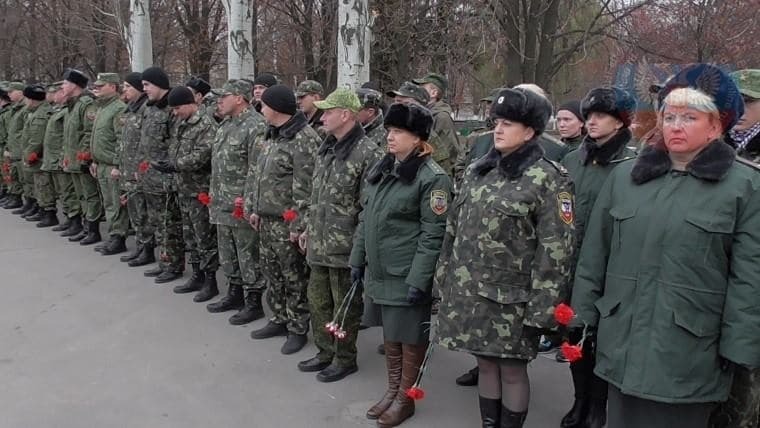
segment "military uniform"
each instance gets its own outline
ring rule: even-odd
[[[23,162],[21,158],[22,156],[22,134],[23,128],[28,112],[24,104],[20,102],[13,105],[10,109],[7,130],[6,144],[5,151],[9,153],[10,170],[9,173],[8,192],[19,197],[23,195],[29,198],[33,195],[24,195],[22,177]]]
[[[309,270],[305,258],[289,239],[290,233],[302,233],[305,229],[305,214],[308,208],[312,187],[312,175],[315,155],[320,143],[320,136],[308,125],[306,117],[298,111],[289,121],[278,128],[270,126],[266,134],[262,152],[257,161],[257,165],[249,187],[246,193],[250,195],[250,211],[261,217],[260,234],[260,254],[263,272],[270,285],[267,302],[273,313],[270,323],[286,327],[291,334],[305,335],[309,328],[309,311],[306,293],[309,275]],[[286,223],[284,214],[289,210],[293,210],[296,218]]]
[[[458,135],[451,116],[452,112],[451,107],[443,101],[436,101],[428,106],[433,114],[433,129],[429,143],[434,147],[433,158],[450,176],[453,176],[453,170],[455,162],[460,151],[460,144],[458,139]]]
[[[56,105],[51,110],[51,115],[46,125],[43,143],[43,150],[44,154],[40,170],[49,173],[53,186],[53,190],[54,198],[60,200],[64,215],[69,219],[80,214],[80,206],[74,189],[74,185],[70,174],[64,173],[62,165],[63,157],[63,141],[64,123],[67,110],[64,105]],[[60,85],[54,87],[55,91],[60,90]]]
[[[373,108],[377,114],[370,122],[363,125],[364,131],[367,138],[379,147],[384,150],[387,144],[387,132],[384,126],[383,102],[381,93],[371,89],[361,88],[356,91],[363,108]]]
[[[299,83],[295,91],[295,96],[298,98],[313,94],[317,94],[323,97],[324,91],[323,86],[318,82],[314,80],[306,80]],[[328,136],[323,126],[322,118],[323,110],[317,109],[308,118],[308,123],[318,134],[321,140],[323,140]]]
[[[134,229],[137,246],[143,248],[152,255],[155,244],[155,226],[148,221],[148,211],[146,195],[140,188],[139,183],[144,173],[140,171],[140,164],[143,160],[140,149],[143,116],[147,105],[147,95],[143,94],[128,104],[122,116],[124,120],[121,152],[119,157],[121,177],[119,181],[121,193],[127,197],[127,210],[131,224]]]
[[[51,113],[51,106],[45,101],[34,107],[27,106],[28,114],[22,133],[22,156],[25,176],[24,185],[24,194],[31,195],[37,200],[38,207],[44,211],[56,211],[55,194],[49,174],[39,170],[44,157],[43,146],[46,126]],[[31,188],[27,187],[31,184]]]
[[[561,141],[566,147],[566,152],[569,153],[577,149],[581,146],[585,136],[584,134],[579,134],[578,136],[570,138],[562,138]]]

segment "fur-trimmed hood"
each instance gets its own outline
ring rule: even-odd
[[[718,139],[711,142],[687,165],[686,172],[695,177],[707,181],[715,182],[724,179],[736,157],[735,150],[722,140]],[[632,181],[637,184],[642,184],[668,173],[673,166],[666,148],[661,145],[652,145],[644,148],[636,160],[631,172]]]
[[[627,128],[622,128],[604,144],[599,146],[590,136],[586,135],[580,147],[579,158],[584,166],[593,161],[603,166],[607,165],[621,153],[632,138],[632,132]]]
[[[494,168],[498,166],[500,173],[505,177],[511,180],[518,178],[530,167],[543,157],[544,151],[535,137],[513,152],[503,157],[495,148],[491,148],[486,155],[474,162],[472,169],[473,173],[480,175],[484,175]]]

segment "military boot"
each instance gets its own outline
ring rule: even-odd
[[[18,195],[10,194],[6,199],[6,201],[3,206],[4,209],[17,209],[23,206],[22,203],[21,197]]]
[[[43,212],[43,216],[40,222],[36,224],[36,228],[45,228],[54,226],[60,224],[58,219],[56,210],[47,210]]]
[[[17,215],[21,215],[31,208],[33,204],[33,200],[30,198],[26,198],[24,201],[23,205],[22,205],[17,209],[11,212],[12,214]],[[18,199],[21,199],[20,195]]]
[[[513,412],[502,405],[500,425],[500,428],[522,428],[524,424],[525,420],[527,416],[527,411],[523,412]]]
[[[230,284],[228,287],[228,292],[226,296],[217,302],[207,305],[207,310],[212,313],[217,313],[242,308],[244,304],[243,290],[242,285]]]
[[[562,419],[560,426],[562,428],[581,428],[588,412],[589,406],[589,400],[585,397],[576,397],[572,407]]]
[[[51,231],[56,232],[62,232],[68,229],[68,228],[71,224],[71,220],[68,216],[64,216],[65,219],[63,223],[60,223],[52,228]],[[56,221],[57,219],[57,214],[56,216]]]
[[[482,428],[500,428],[500,419],[502,406],[501,399],[490,399],[479,396],[479,405],[482,424]]]
[[[0,189],[0,204],[4,203],[5,200],[9,194],[7,192],[5,188],[1,188],[3,189]]]
[[[399,425],[415,414],[415,404],[413,399],[407,396],[407,391],[413,386],[417,379],[427,349],[427,345],[416,345],[402,344],[402,369],[401,382],[396,396],[390,406],[382,413],[378,419],[378,426],[383,427],[393,427]]]
[[[402,374],[402,344],[398,342],[389,342],[385,341],[385,352],[388,380],[388,388],[385,394],[378,403],[377,403],[367,411],[366,416],[369,419],[376,420],[388,409],[398,393]]]
[[[155,278],[154,282],[157,284],[161,284],[173,281],[182,277],[183,273],[182,272],[178,272],[167,270],[165,270]]]
[[[136,258],[128,262],[128,266],[135,267],[144,266],[155,262],[154,246],[146,243],[143,247],[139,256]]]
[[[86,220],[82,219],[82,225],[78,234],[71,236],[67,239],[71,242],[77,242],[81,241],[85,238],[87,237],[89,230],[89,222]]]
[[[105,256],[113,255],[122,253],[128,251],[125,243],[126,237],[118,235],[113,235],[110,240],[108,244],[101,250],[101,254]]]
[[[194,296],[193,301],[199,303],[208,301],[214,297],[219,294],[216,277],[216,272],[208,272],[204,272],[205,280],[200,291]]]
[[[142,251],[143,247],[143,245],[138,242],[137,241],[134,251],[126,255],[120,257],[120,261],[125,263],[136,259],[139,257]]]
[[[20,215],[21,218],[26,218],[35,214],[38,212],[38,207],[37,203],[35,199],[29,198],[32,202],[29,208]]]
[[[479,376],[479,369],[477,366],[455,379],[456,384],[462,386],[475,386],[478,384]]]
[[[254,321],[264,317],[264,312],[262,304],[262,293],[257,290],[251,290],[246,294],[244,307],[236,314],[229,319],[229,323],[233,325],[243,325]]]
[[[157,277],[163,273],[165,271],[164,270],[160,263],[159,265],[155,267],[144,272],[144,276],[147,277]]]
[[[37,204],[35,204],[35,208],[33,212],[33,213],[24,217],[26,221],[31,222],[37,222],[41,221],[44,215],[44,210]]]
[[[601,428],[605,426],[607,418],[607,404],[605,399],[592,399],[589,406],[589,410],[584,423],[582,426],[585,428]]]
[[[78,235],[82,230],[82,220],[81,215],[76,215],[70,219],[70,224],[68,228],[64,232],[59,235],[65,237],[69,237]]]
[[[192,263],[192,272],[191,276],[185,284],[177,286],[173,289],[173,293],[179,294],[183,294],[197,291],[201,290],[205,281],[205,273],[199,269],[199,263]]]
[[[100,221],[88,221],[87,224],[88,228],[88,232],[86,237],[82,241],[81,239],[80,245],[84,246],[89,245],[100,242],[102,240],[100,232]]]

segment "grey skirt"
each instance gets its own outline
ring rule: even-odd
[[[431,313],[432,305],[426,304],[425,305],[405,306],[399,306],[379,305],[381,310],[382,316],[383,330],[384,340],[392,342],[398,342],[406,344],[417,345],[427,344],[429,342]]]
[[[657,402],[624,394],[617,388],[610,384],[608,396],[608,428],[673,428],[677,427],[700,428],[707,428],[710,415],[716,405],[715,403],[674,404]]]

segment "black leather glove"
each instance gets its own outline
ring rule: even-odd
[[[422,302],[427,298],[426,293],[415,287],[411,286],[408,288],[407,301],[412,304],[418,304]]]
[[[552,335],[557,333],[549,329],[541,328],[530,326],[524,325],[522,335],[524,337],[539,337],[542,335]]]
[[[80,165],[80,171],[83,173],[89,174],[90,172],[90,163],[84,163]]]
[[[151,161],[151,166],[158,171],[164,173],[172,173],[176,172],[176,167],[171,161],[167,160],[161,160],[157,161]]]
[[[360,287],[363,283],[365,271],[365,266],[351,266],[351,270],[350,275],[351,283],[353,284],[358,282]]]

